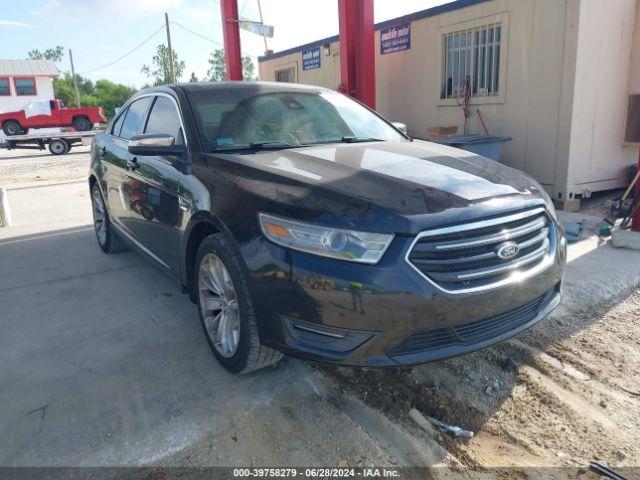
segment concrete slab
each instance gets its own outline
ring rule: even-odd
[[[573,221],[577,222],[585,220],[585,229],[581,240],[574,244],[569,245],[568,256],[568,262],[564,282],[564,296],[563,301],[559,308],[554,312],[554,316],[560,316],[599,305],[621,297],[629,293],[640,285],[640,251],[613,248],[609,242],[601,239],[598,235],[599,227],[604,221],[600,218],[568,212],[559,212],[560,221]]]
[[[85,180],[39,185],[14,186],[7,189],[6,193],[12,214],[12,224],[10,228],[0,228],[0,239],[5,238],[76,227],[80,225],[92,225],[91,206],[88,184]]]
[[[617,230],[613,232],[611,242],[612,240],[612,245],[616,248],[624,248],[634,250],[640,250],[640,232],[628,231],[621,230]]]
[[[16,226],[4,230],[0,242],[0,328],[0,457],[0,466],[85,466],[159,464],[198,466],[295,465],[337,465],[343,460],[353,464],[408,465],[439,463],[448,454],[442,449],[423,449],[418,439],[404,441],[415,445],[409,456],[387,446],[396,444],[379,412],[340,408],[340,392],[330,386],[320,390],[310,364],[287,359],[274,368],[241,377],[228,374],[215,362],[202,333],[195,308],[176,284],[132,252],[107,256],[99,250],[92,228],[86,225],[89,216],[85,185],[69,184],[15,191]]]

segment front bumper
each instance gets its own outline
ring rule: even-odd
[[[255,240],[241,249],[251,277],[251,289],[256,303],[261,340],[264,344],[292,355],[323,362],[372,367],[389,367],[425,363],[468,353],[507,339],[528,329],[546,317],[560,302],[560,293],[565,257],[557,250],[550,265],[537,275],[519,282],[480,292],[453,294],[443,291],[424,279],[404,259],[413,241],[412,237],[396,237],[382,261],[374,266],[329,259],[281,248],[264,239]],[[435,335],[438,339],[425,341],[424,348],[416,347],[415,338],[429,339]],[[480,335],[458,335],[458,332],[482,330]],[[449,339],[444,338],[444,331],[449,332]]]

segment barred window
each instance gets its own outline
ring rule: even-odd
[[[275,73],[275,81],[283,83],[295,83],[295,68],[286,68],[288,69],[278,70]]]
[[[502,28],[500,23],[450,33],[443,35],[443,69],[441,99],[457,98],[468,76],[472,97],[478,97],[497,96],[500,91],[500,65]]]

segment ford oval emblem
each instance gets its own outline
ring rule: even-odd
[[[509,242],[502,244],[498,247],[497,254],[500,259],[504,260],[508,260],[513,258],[518,255],[520,248],[518,244],[514,242]]]

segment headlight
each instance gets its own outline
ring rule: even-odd
[[[259,213],[259,220],[263,234],[274,243],[289,248],[326,257],[368,264],[374,264],[378,263],[394,238],[393,234],[368,233],[359,231],[338,229],[284,219],[267,214]]]

